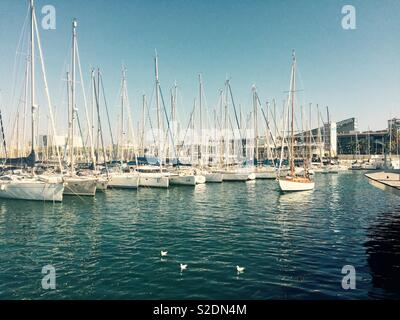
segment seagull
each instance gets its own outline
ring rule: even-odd
[[[188,265],[186,264],[182,264],[181,262],[180,266],[181,272],[185,270],[186,270]]]
[[[162,256],[167,256],[168,252],[169,251],[162,251],[161,249],[161,256],[164,257]]]
[[[242,273],[246,270],[245,269],[244,267],[236,266],[236,269],[238,273]]]

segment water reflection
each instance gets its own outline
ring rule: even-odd
[[[393,211],[380,214],[377,218],[376,222],[369,227],[367,231],[368,240],[364,244],[366,251],[368,264],[370,268],[372,279],[372,285],[374,289],[368,294],[372,297],[377,298],[387,297],[385,298],[400,298],[400,207],[396,207]]]
[[[280,193],[277,199],[279,205],[288,206],[297,205],[303,203],[309,203],[312,199],[314,190],[309,191],[290,192],[286,193]]]

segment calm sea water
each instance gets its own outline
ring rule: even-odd
[[[137,191],[127,190],[109,190],[104,194],[98,192],[94,198],[66,197],[62,204],[0,200],[0,299],[325,299],[400,298],[400,211],[399,198],[370,186],[363,174],[350,172],[333,175],[316,175],[316,191],[302,193],[280,194],[276,181],[261,181],[199,185],[195,187],[172,187],[167,190],[142,188]],[[348,291],[341,289],[343,265],[353,265],[356,270],[356,289]],[[44,290],[41,285],[42,269],[46,265],[53,265],[56,270],[56,290]],[[235,265],[245,266],[246,271],[238,276]],[[188,269],[181,274],[179,263],[188,264]],[[168,257],[161,259],[159,250],[168,250]]]

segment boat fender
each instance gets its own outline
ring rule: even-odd
[[[0,187],[1,191],[3,191],[7,188],[6,187],[3,183]]]

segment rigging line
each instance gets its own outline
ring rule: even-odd
[[[152,133],[154,145],[156,145],[156,140],[153,127],[151,118],[150,114],[150,110],[149,105],[147,102],[147,98],[145,102],[145,107],[147,111],[147,117],[149,121],[150,128]],[[150,101],[150,106],[152,101],[156,85],[154,83],[152,93]],[[144,126],[145,128],[145,123]]]
[[[172,132],[170,128],[170,123],[168,119],[168,115],[166,109],[164,101],[164,99],[161,88],[159,85],[160,94],[163,106],[163,108],[167,123],[167,131],[169,131],[172,142],[173,149],[175,157],[178,161],[178,167],[179,165],[179,160],[176,153],[175,147],[175,143],[173,139],[173,136]]]
[[[132,112],[128,94],[127,87],[127,82],[125,79],[125,98],[127,103],[125,107],[128,114],[128,125],[129,123],[127,138],[128,143],[131,138],[132,144],[132,150],[130,150],[129,143],[128,146],[128,159],[131,154],[131,151],[134,155],[136,153],[135,146],[135,142],[134,144],[135,138],[135,134],[133,122],[132,118]]]
[[[165,150],[168,144],[168,131],[169,133],[168,129],[165,133],[165,137],[164,138],[165,142],[163,148],[164,146],[164,150]],[[170,119],[169,117],[170,120],[167,119],[167,121],[172,121],[173,111],[171,107]]]
[[[113,158],[115,158],[114,141],[110,119],[107,101],[106,100],[105,91],[103,82],[103,78],[101,73],[98,68],[98,74],[99,80],[101,87],[102,91],[103,99],[105,106],[107,118],[110,134],[111,142],[113,150]],[[98,94],[100,94],[99,92]]]
[[[45,68],[43,55],[37,23],[35,11],[33,11],[33,17],[36,35],[38,48],[41,64],[41,69],[43,78],[44,86],[50,117],[53,136],[56,136],[56,132],[54,118],[49,90],[47,81],[46,70]],[[60,153],[58,148],[56,148],[59,167],[61,172],[62,172],[63,168],[62,166]]]
[[[185,141],[187,134],[188,131],[191,126],[193,119],[195,109],[194,106],[190,115],[188,125],[186,129],[185,134],[183,138],[182,144],[182,148],[185,144]]]
[[[232,91],[229,80],[228,79],[227,84],[228,86],[231,99],[234,110],[235,117],[238,128],[239,133],[239,137],[241,141],[242,147],[242,153],[243,151],[244,146],[243,143],[242,136],[241,132],[240,125],[236,109]]]
[[[13,85],[13,89],[11,97],[11,104],[14,104],[17,78],[17,70],[19,70],[19,64],[20,66],[19,60],[17,60],[18,53],[20,50],[22,40],[25,36],[27,28],[27,22],[29,18],[29,14],[31,9],[29,4],[28,8],[24,22],[22,27],[17,45],[16,52],[14,59],[13,68],[13,76],[12,81]],[[21,47],[21,51],[23,51],[22,49]]]
[[[9,121],[11,122],[12,119],[12,124],[10,122],[10,126],[12,125],[11,129],[10,132],[10,137],[9,137],[11,142],[10,145],[12,145],[14,144],[14,140],[15,138],[18,142],[19,135],[19,131],[15,129],[17,128],[20,121],[19,119],[20,113],[20,107],[22,102],[25,102],[25,99],[21,99],[25,92],[26,82],[26,81],[24,81],[24,86],[21,88],[21,92],[20,97],[18,100],[17,109],[16,107],[15,116],[14,120],[12,116],[11,115]],[[19,153],[18,149],[17,152],[18,153]]]
[[[266,123],[266,125],[270,134],[272,140],[275,148],[277,148],[275,140],[271,132],[266,116],[264,110],[261,108],[260,108],[262,112],[263,117]]]
[[[76,116],[78,127],[82,142],[82,146],[85,158],[87,163],[89,163],[89,159],[87,154],[86,145],[84,141],[82,129],[78,113],[76,113]]]
[[[2,138],[2,142],[5,154],[5,162],[3,164],[5,163],[8,157],[7,150],[7,148],[5,136],[3,122],[1,110],[0,111],[0,122]]]
[[[81,85],[83,100],[85,109],[85,113],[87,124],[87,128],[89,136],[90,143],[91,149],[91,155],[92,161],[95,161],[93,143],[93,139],[92,134],[90,128],[91,128],[87,102],[86,91],[85,89],[83,75],[81,65],[78,43],[75,39],[75,41],[77,58],[79,73]],[[83,140],[83,133],[81,127],[80,128],[82,137],[82,142]]]
[[[261,112],[262,110],[263,117],[266,123],[267,128],[270,134],[272,140],[276,149],[276,146],[277,148],[274,136],[272,134],[271,127],[270,129],[269,122],[265,113],[262,107],[260,106],[262,105],[258,95],[256,91],[256,98],[259,104],[260,108]],[[274,119],[274,123],[276,126],[276,123],[274,117],[272,117]]]
[[[272,113],[271,107],[270,110],[269,109],[272,118],[273,120],[274,127],[275,129],[279,127],[278,126],[276,122],[276,115]],[[260,105],[261,108],[261,104],[262,105],[258,96],[258,94],[256,94],[257,99]],[[275,100],[274,102],[274,106],[276,106],[275,104]],[[271,132],[271,137],[272,135],[272,130]],[[270,127],[269,130],[271,130]]]
[[[101,124],[100,112],[99,99],[99,90],[97,89],[95,77],[93,77],[94,95],[97,113],[97,136],[98,138],[100,134],[101,145],[102,145],[103,158],[106,171],[107,177],[109,176],[109,172],[107,164],[106,154],[104,146],[104,142]]]

